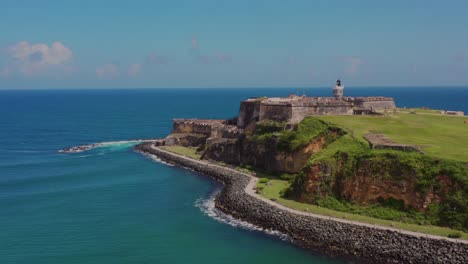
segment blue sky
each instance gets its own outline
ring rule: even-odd
[[[437,86],[444,85],[459,86],[468,85],[468,1],[395,0],[391,1],[311,1],[258,1],[250,0],[222,1],[188,1],[100,0],[88,1],[50,0],[44,1],[0,0],[0,89],[71,88],[218,87],[304,87],[331,86],[339,76],[348,86]]]

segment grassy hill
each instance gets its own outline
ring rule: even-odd
[[[421,146],[425,154],[433,157],[468,162],[468,125],[463,122],[468,121],[468,117],[460,117],[436,115],[424,114],[395,114],[384,116],[320,116],[319,119],[340,126],[349,131],[358,139],[365,142],[364,135],[370,133],[375,133],[384,134],[396,143]]]

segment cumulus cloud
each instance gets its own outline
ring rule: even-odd
[[[232,59],[230,55],[221,53],[219,52],[218,51],[215,55],[216,61],[219,63],[226,63],[231,62]]]
[[[349,76],[353,76],[357,74],[360,68],[363,63],[363,61],[361,58],[357,57],[349,57],[345,58],[345,65],[346,63],[345,70],[345,74]]]
[[[197,61],[204,64],[208,64],[211,63],[212,59],[210,56],[206,55],[200,55],[198,56],[197,57]]]
[[[159,55],[155,53],[151,53],[145,60],[145,64],[149,65],[158,64],[166,64],[168,63],[168,59],[166,57]]]
[[[138,76],[141,71],[142,67],[142,65],[137,63],[130,65],[129,69],[128,70],[128,74],[133,77],[134,77]]]
[[[71,49],[70,49],[60,42],[53,42],[51,46],[41,43],[34,44],[24,41],[22,41],[11,46],[5,49],[5,54],[6,52],[8,63],[0,71],[2,75],[12,75],[13,73],[17,73],[28,76],[47,72],[52,69],[59,71],[63,69],[62,66],[72,61],[74,55]]]
[[[192,50],[197,50],[199,49],[199,45],[198,38],[194,37],[192,37],[191,42],[191,46]]]
[[[111,79],[119,76],[119,69],[118,65],[110,63],[101,66],[96,69],[96,74],[98,78],[103,79]]]
[[[199,55],[196,57],[196,61],[200,63],[207,64],[216,63],[221,64],[228,63],[232,61],[232,57],[230,55],[217,52],[213,55]]]
[[[228,63],[232,61],[232,59],[231,55],[225,53],[219,52],[210,53],[204,52],[203,51],[200,46],[198,38],[194,37],[191,40],[191,47],[190,52],[196,62],[204,64],[208,64],[217,63],[221,64]]]

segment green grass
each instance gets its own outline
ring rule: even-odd
[[[421,146],[425,154],[433,157],[468,162],[468,125],[463,122],[468,121],[468,117],[455,117],[438,115],[420,114],[394,114],[396,115],[376,116],[320,116],[318,119],[335,124],[351,132],[351,135],[362,142],[367,143],[363,137],[367,133],[379,133],[384,134],[396,143]]]
[[[326,133],[331,126],[321,120],[314,118],[306,118],[298,124],[293,130],[285,130],[286,124],[272,121],[267,121],[258,123],[256,132],[248,138],[251,140],[265,142],[272,139],[276,142],[277,140],[277,148],[283,150],[294,151],[307,144],[313,139],[321,134]],[[268,144],[273,142],[269,142]]]
[[[422,114],[426,114],[441,115],[441,110],[428,109],[418,108],[397,108],[397,112],[400,113],[409,113]]]
[[[296,210],[308,212],[331,217],[344,219],[385,226],[406,230],[447,237],[451,234],[457,233],[461,235],[461,239],[468,240],[468,233],[448,228],[436,226],[411,224],[394,221],[375,218],[363,215],[349,213],[337,211],[322,207],[283,198],[281,194],[285,189],[289,187],[289,182],[287,181],[275,178],[271,178],[267,183],[257,183],[257,188],[261,189],[260,195],[268,199],[273,199],[277,202],[285,206]]]
[[[201,155],[196,152],[196,148],[185,147],[181,146],[162,146],[161,148],[168,151],[178,154],[182,155],[195,159],[199,160],[201,159]]]

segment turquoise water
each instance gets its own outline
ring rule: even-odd
[[[218,214],[209,205],[214,192],[220,188],[219,184],[201,175],[152,160],[131,151],[132,143],[114,144],[75,154],[58,154],[57,150],[66,147],[90,143],[116,141],[130,139],[163,137],[171,131],[173,117],[229,118],[236,115],[240,100],[249,96],[272,95],[286,95],[295,91],[291,89],[176,90],[27,91],[0,91],[0,263],[241,263],[335,263],[338,262],[297,248],[278,235],[268,234]],[[414,89],[356,89],[355,94],[382,94],[394,96],[406,106],[424,105],[436,108],[459,109],[467,112],[468,88],[431,88],[426,96],[412,101],[408,98],[419,93]],[[326,95],[330,90],[317,89],[306,91],[310,94]]]

